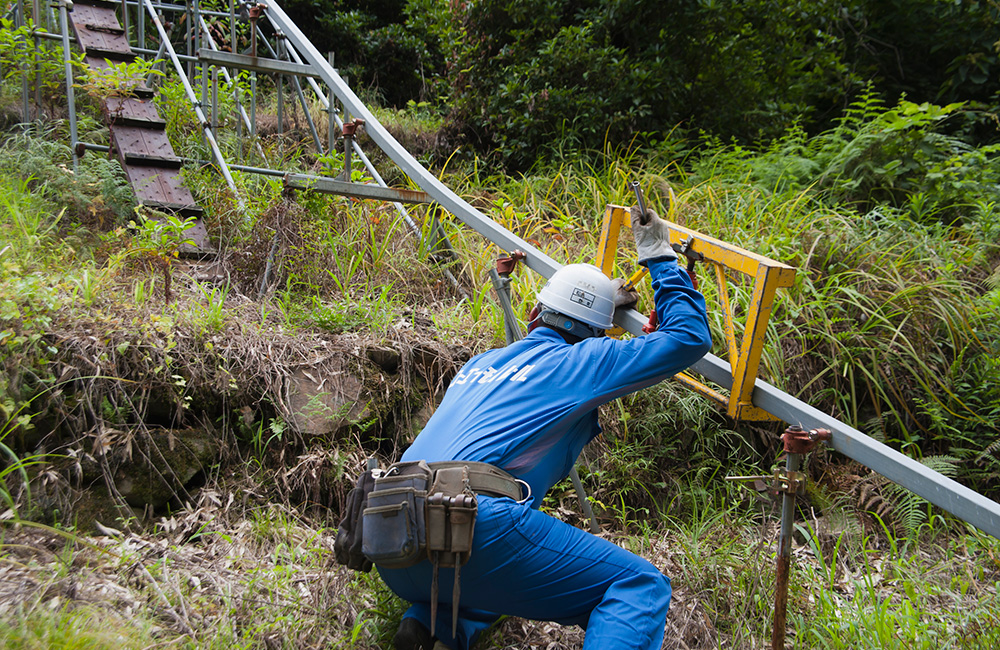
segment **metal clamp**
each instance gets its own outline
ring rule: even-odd
[[[786,430],[781,437],[784,444],[784,448],[787,453],[798,454],[803,454],[811,452],[822,442],[828,442],[833,438],[830,430],[821,428],[805,431],[798,425],[791,425]]]
[[[773,475],[774,482],[772,490],[774,494],[784,493],[789,494],[804,494],[806,482],[806,475],[802,472],[777,469]]]
[[[495,265],[497,273],[502,277],[507,277],[514,271],[519,261],[526,258],[526,253],[520,250],[513,250],[509,256],[497,258]]]

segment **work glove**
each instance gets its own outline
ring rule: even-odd
[[[638,293],[634,288],[627,290],[623,288],[627,282],[624,278],[615,278],[611,280],[615,289],[614,302],[615,308],[624,308],[634,306],[638,300]]]
[[[632,206],[630,210],[630,222],[636,245],[638,263],[646,267],[651,260],[677,259],[677,254],[672,248],[669,241],[669,229],[667,223],[663,220],[651,209],[647,209],[648,222],[643,226],[640,219],[641,214],[638,206]]]

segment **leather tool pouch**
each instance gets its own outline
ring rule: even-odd
[[[365,557],[380,567],[389,568],[407,568],[426,558],[427,529],[425,523],[425,504],[433,473],[426,462],[422,461],[393,463],[374,483],[374,488],[368,496],[367,506],[363,512],[362,550]]]
[[[438,599],[438,573],[440,567],[454,567],[454,582],[452,592],[452,635],[456,636],[460,597],[460,569],[470,558],[478,502],[470,484],[469,467],[465,465],[454,466],[450,465],[435,469],[434,477],[427,503],[428,535],[428,555],[432,564],[431,607],[431,635],[435,635]]]
[[[362,514],[367,505],[369,493],[375,488],[375,470],[368,470],[362,472],[357,480],[356,485],[348,494],[346,505],[345,514],[339,525],[337,534],[334,544],[335,557],[337,562],[351,569],[366,572],[370,571],[373,563],[362,553],[362,544],[363,522]]]
[[[427,549],[433,562],[443,567],[452,567],[466,563],[472,548],[473,533],[477,510],[477,500],[469,486],[468,469],[464,467],[452,467],[435,471],[433,483],[429,492],[427,507],[427,528],[428,534]]]

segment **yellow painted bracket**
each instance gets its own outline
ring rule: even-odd
[[[724,326],[729,359],[733,374],[732,388],[729,397],[725,396],[685,373],[679,373],[676,378],[699,393],[716,401],[725,407],[728,415],[737,420],[762,421],[777,421],[777,418],[752,404],[752,396],[764,344],[766,328],[772,311],[776,290],[793,285],[796,270],[789,266],[668,221],[670,229],[670,241],[676,248],[687,242],[692,253],[701,254],[701,263],[712,267],[718,288],[720,305],[724,315]],[[596,263],[608,277],[612,276],[621,226],[628,223],[628,208],[609,204],[606,210],[598,248]],[[732,305],[729,298],[727,271],[739,273],[753,279],[753,294],[747,312],[744,333],[741,343],[737,344]],[[641,268],[628,279],[633,285],[641,280],[646,270]]]

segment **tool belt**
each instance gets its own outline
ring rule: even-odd
[[[427,558],[433,565],[431,592],[431,634],[434,634],[438,595],[438,568],[455,568],[452,604],[453,636],[456,632],[460,585],[460,569],[470,558],[478,502],[476,494],[522,499],[522,484],[504,471],[490,464],[471,461],[447,461],[430,463],[421,460],[395,463],[385,470],[370,470],[361,476],[348,498],[348,509],[334,546],[338,562],[367,571],[372,563],[382,568],[397,569],[408,568]],[[357,543],[359,539],[362,559],[358,558]]]

